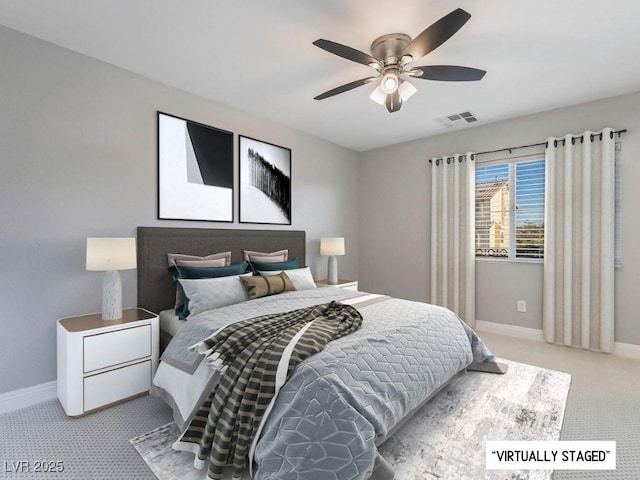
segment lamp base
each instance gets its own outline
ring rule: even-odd
[[[338,284],[338,277],[337,260],[335,256],[329,256],[328,263],[328,271],[327,284],[334,285]]]
[[[122,290],[121,279],[118,271],[106,271],[103,283],[102,308],[102,320],[117,320],[122,318]]]

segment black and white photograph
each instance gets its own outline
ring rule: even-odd
[[[233,133],[164,113],[158,111],[158,166],[159,170],[158,219],[198,220],[205,221],[233,222],[234,175],[233,168]]]
[[[243,136],[239,136],[240,196],[240,223],[278,224],[291,225],[291,150],[286,148]]]

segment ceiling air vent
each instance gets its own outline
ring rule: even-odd
[[[474,114],[468,111],[454,114],[438,119],[438,121],[447,127],[451,127],[464,124],[464,122],[469,123],[473,123],[478,121]]]

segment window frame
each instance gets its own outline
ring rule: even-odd
[[[508,257],[488,256],[481,256],[475,255],[475,260],[480,262],[499,263],[521,263],[540,264],[544,263],[544,257],[538,258],[516,257],[516,244],[517,240],[516,235],[516,191],[518,187],[516,180],[516,164],[521,162],[540,161],[545,162],[545,151],[521,155],[515,155],[497,158],[476,164],[476,169],[491,165],[508,165],[509,203],[509,238]],[[543,199],[543,208],[547,207]],[[474,239],[477,238],[476,232],[474,232]],[[476,249],[474,244],[474,253]]]

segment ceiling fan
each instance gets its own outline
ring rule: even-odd
[[[371,93],[370,98],[380,104],[384,104],[391,113],[400,110],[402,103],[415,93],[417,89],[406,79],[411,78],[442,81],[478,81],[484,77],[486,71],[474,68],[450,65],[410,66],[411,63],[421,58],[437,48],[449,39],[470,19],[471,15],[463,9],[458,8],[434,23],[413,39],[406,34],[394,33],[378,37],[371,45],[371,55],[341,44],[323,39],[315,40],[313,44],[331,53],[346,59],[369,66],[376,70],[376,75],[351,82],[335,88],[313,98],[317,100],[321,100],[340,94],[381,79],[379,86]]]

